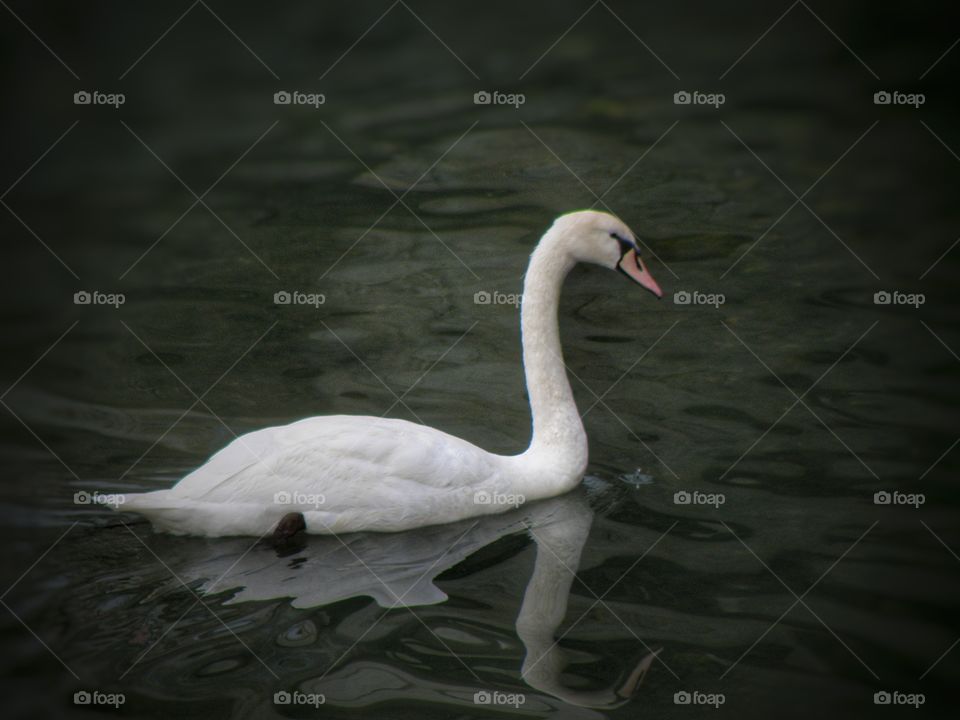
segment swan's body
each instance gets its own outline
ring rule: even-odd
[[[621,221],[605,213],[587,211],[561,216],[537,244],[525,277],[521,316],[524,366],[533,419],[533,437],[526,452],[513,456],[495,455],[442,431],[401,420],[361,416],[323,416],[255,431],[239,437],[171,489],[127,496],[119,509],[136,511],[148,517],[157,529],[175,533],[213,536],[266,534],[290,512],[302,514],[307,532],[320,534],[359,531],[397,531],[508,510],[517,503],[558,495],[579,484],[587,463],[587,438],[572,394],[561,355],[557,314],[562,281],[578,260],[618,269],[659,296],[660,290],[639,259],[632,234]]]
[[[461,439],[432,428],[399,419],[342,415],[308,418],[288,425],[255,431],[239,437],[171,489],[127,497],[120,509],[132,509],[148,516],[156,527],[170,532],[211,535],[263,535],[290,511],[302,513],[308,532],[321,533],[363,530],[396,531],[510,509],[509,496],[531,500],[564,492],[580,480],[563,476],[561,466],[538,482],[518,487],[517,478],[531,476],[524,472],[525,456],[502,456],[489,453]],[[561,480],[557,489],[545,484],[553,478]]]

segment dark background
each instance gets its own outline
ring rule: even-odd
[[[667,264],[688,263],[696,280],[766,314],[761,353],[799,394],[818,377],[803,362],[826,368],[870,322],[853,322],[877,289],[926,293],[921,314],[895,310],[876,329],[876,344],[853,354],[880,379],[862,392],[856,367],[820,402],[838,412],[840,433],[873,465],[883,463],[882,482],[834,483],[850,469],[827,457],[782,434],[767,460],[790,459],[810,469],[810,476],[780,478],[773,495],[869,497],[874,490],[895,487],[928,495],[922,516],[886,513],[854,598],[865,614],[856,650],[871,657],[887,687],[927,693],[926,717],[951,706],[960,650],[952,651],[922,682],[917,678],[960,634],[955,615],[960,574],[955,451],[924,473],[957,438],[958,249],[947,252],[960,235],[957,78],[960,48],[945,53],[960,35],[948,3],[624,3],[597,5],[521,80],[520,76],[592,5],[588,2],[408,3],[442,42],[398,4],[334,68],[330,67],[391,3],[25,3],[0,7],[3,106],[0,192],[13,185],[0,209],[4,387],[31,369],[12,408],[23,418],[48,394],[109,406],[167,409],[191,403],[104,310],[79,316],[72,294],[92,287],[165,302],[132,316],[148,323],[162,357],[204,390],[225,368],[225,360],[205,366],[195,358],[220,346],[233,358],[263,329],[236,332],[247,298],[272,295],[278,282],[216,219],[197,206],[125,279],[118,278],[194,200],[133,135],[131,129],[199,195],[271,126],[268,136],[205,199],[269,267],[285,267],[284,282],[305,285],[316,280],[310,251],[332,263],[357,235],[324,233],[324,226],[364,228],[392,199],[316,121],[324,119],[400,192],[468,125],[461,111],[480,88],[526,93],[528,101],[515,116],[485,114],[482,124],[502,129],[520,118],[545,135],[568,121],[601,137],[631,138],[647,147],[677,118],[668,158],[642,165],[619,188],[615,206]],[[112,477],[106,467],[129,465],[149,445],[150,424],[136,442],[101,441],[74,427],[21,424],[11,412],[4,420],[3,582],[10,586],[60,533],[68,513],[48,498],[47,488],[69,480],[55,453],[83,477]],[[328,382],[304,335],[309,321],[285,321],[247,369],[211,394],[241,431],[265,418],[313,414],[317,405],[291,381],[316,379],[324,411],[359,411]],[[427,177],[417,202],[467,180],[495,201],[500,185],[530,185],[499,218],[527,230],[513,246],[529,247],[556,212],[594,201],[549,157],[550,169],[471,165],[474,175],[441,168]],[[740,686],[740,702],[721,711],[742,716],[909,713],[913,710],[850,704],[849,690],[829,680],[832,661],[852,664],[844,649],[826,635],[811,642],[822,672],[801,694],[785,674]],[[20,661],[28,630],[13,622],[3,632],[17,648],[5,662],[5,692],[28,717],[36,712],[20,693],[39,692],[62,670],[52,657]],[[726,121],[793,191],[800,195],[876,121],[866,140],[805,198],[831,230],[798,207],[727,278],[716,279],[795,199],[718,121]],[[444,428],[503,452],[522,448],[510,423],[523,428],[522,401],[500,426],[491,406],[446,420]],[[375,312],[388,324],[390,295],[362,285],[362,271],[331,279],[332,318]],[[668,388],[670,370],[714,380],[710,350],[732,340],[721,334],[690,336],[658,372]],[[559,154],[598,192],[625,169],[590,166],[612,153],[558,137]],[[271,95],[282,87],[324,92],[328,102],[316,115],[273,106]],[[668,98],[682,87],[726,94],[720,113],[673,107]],[[763,430],[762,423],[696,471],[711,482]],[[145,478],[169,482],[196,461],[171,454],[146,460]],[[126,93],[122,108],[75,106],[72,94],[81,88]],[[883,89],[925,93],[921,109],[875,106],[871,95]],[[811,576],[787,553],[777,569],[803,589],[837,556],[827,552]],[[280,362],[291,382],[259,407],[259,380]],[[664,445],[730,419],[705,413],[697,430],[670,429],[643,439]],[[58,616],[49,596],[20,588],[17,605]],[[197,457],[230,439],[222,432],[181,441]],[[368,344],[402,356],[402,329],[392,328]],[[452,248],[473,263],[484,257],[483,241],[457,237]],[[32,365],[77,318],[76,343]],[[733,385],[714,388],[737,399],[748,412],[766,401]],[[762,371],[743,349],[725,377]],[[595,357],[574,342],[567,355],[571,367],[588,367]],[[439,215],[431,224],[447,239],[458,219]],[[876,508],[835,511],[854,526]],[[664,684],[653,707],[676,714]],[[679,285],[661,268],[657,275],[668,294]],[[785,12],[781,20],[731,69],[731,64]],[[20,177],[76,121],[59,145]],[[186,15],[137,63],[138,58],[186,11]],[[426,239],[426,254],[451,259]],[[726,227],[724,235],[706,232],[710,221]],[[409,218],[394,228],[423,231]],[[830,336],[829,351],[810,344]],[[699,192],[722,186],[722,198]],[[767,375],[762,390],[781,388]],[[691,586],[689,598],[712,590]],[[670,67],[659,63],[633,31]]]

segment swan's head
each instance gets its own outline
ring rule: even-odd
[[[639,246],[633,233],[621,220],[608,213],[590,210],[565,214],[556,219],[552,228],[562,239],[566,250],[575,261],[591,263],[618,270],[659,298],[663,295],[662,290],[647,269],[640,255]]]

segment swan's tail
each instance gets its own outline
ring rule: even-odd
[[[195,535],[213,537],[244,535],[260,536],[273,529],[284,510],[280,508],[271,513],[259,504],[229,504],[204,502],[174,495],[171,490],[159,490],[150,492],[126,495],[123,502],[110,507],[121,512],[135,512],[147,518],[155,530],[178,535]]]
[[[125,495],[122,503],[110,506],[115,510],[123,512],[136,512],[148,515],[153,511],[171,507],[177,504],[170,496],[170,490],[158,490],[153,492],[129,494]]]
[[[115,510],[121,512],[134,512],[144,516],[150,521],[155,530],[177,534],[189,534],[193,529],[184,526],[191,520],[185,511],[182,501],[172,497],[169,490],[159,490],[151,492],[125,495],[122,503],[109,506]]]

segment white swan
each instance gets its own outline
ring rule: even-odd
[[[563,279],[577,262],[589,262],[620,271],[660,298],[663,294],[640,258],[635,238],[627,226],[612,215],[594,211],[580,211],[560,216],[542,237],[531,256],[524,282],[521,314],[523,360],[532,416],[532,439],[526,452],[512,456],[495,455],[439,430],[398,419],[338,415],[307,418],[287,425],[254,431],[236,439],[170,489],[128,496],[117,509],[137,511],[148,518],[156,529],[172,533],[212,536],[245,535],[262,536],[275,528],[289,533],[301,528],[316,534],[362,531],[397,531],[509,510],[515,500],[530,501],[564,493],[578,484],[587,465],[587,439],[567,378],[561,354],[557,313]]]

